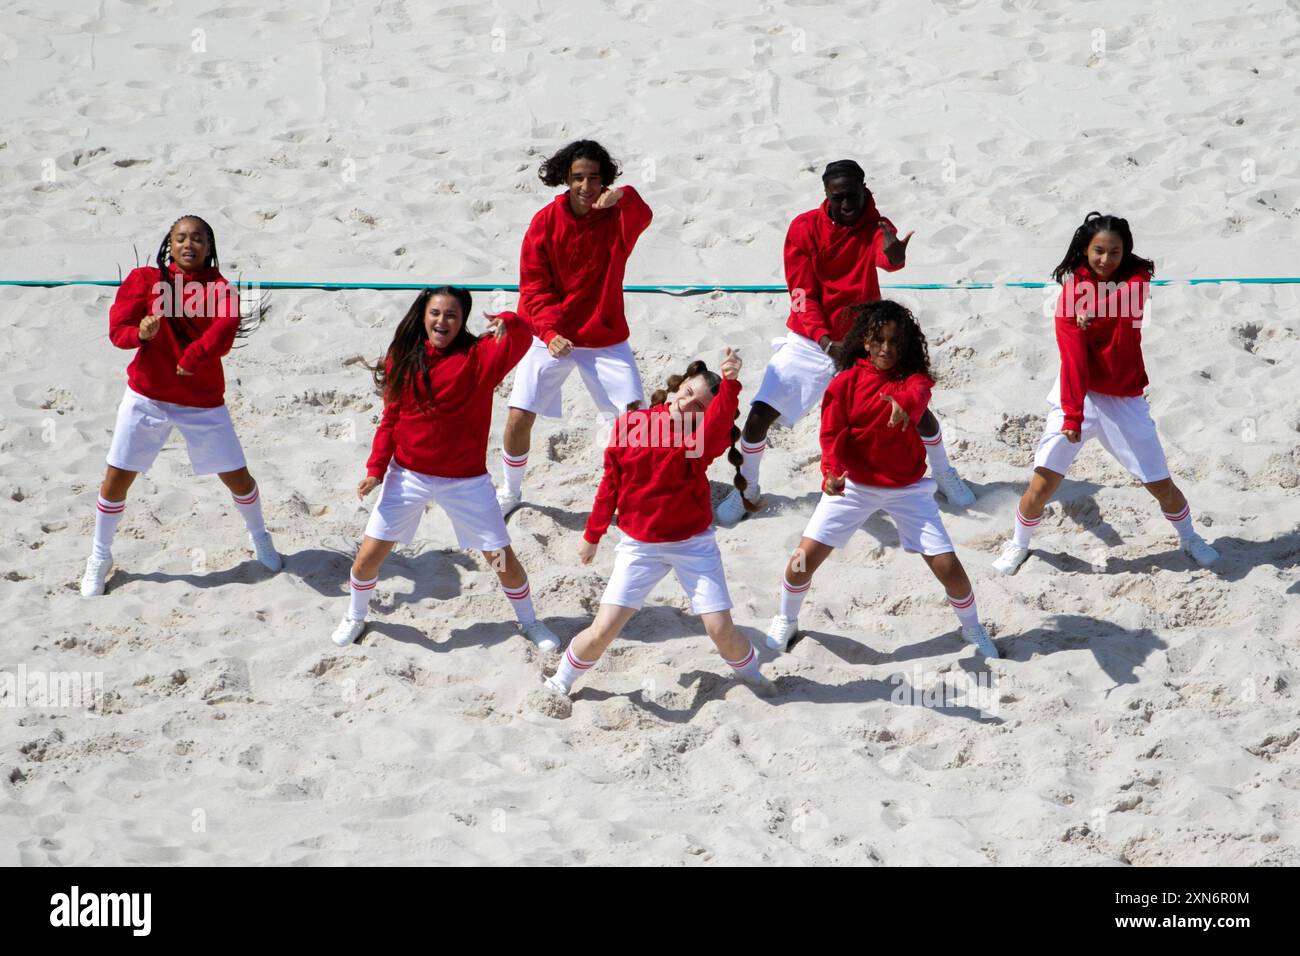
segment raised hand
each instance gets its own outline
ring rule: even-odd
[[[142,320],[139,327],[139,337],[141,341],[148,341],[155,337],[160,328],[161,322],[161,317],[156,315],[147,315]]]
[[[505,322],[498,313],[493,315],[486,315],[488,326],[488,333],[491,334],[496,341],[500,341],[505,336],[506,330]]]
[[[619,202],[623,195],[623,191],[620,187],[613,189],[609,189],[601,193],[592,205],[592,209],[600,209],[611,208]]]
[[[738,353],[734,352],[730,347],[727,347],[720,368],[720,373],[723,379],[728,380],[737,380],[742,366],[742,361]]]
[[[910,230],[901,240],[888,222],[881,220],[880,225],[883,237],[882,248],[891,263],[900,263],[905,261],[907,246],[915,232]]]

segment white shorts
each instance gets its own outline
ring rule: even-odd
[[[934,494],[937,485],[933,479],[924,478],[910,485],[894,488],[857,484],[848,478],[843,496],[823,495],[802,535],[834,548],[842,548],[869,517],[877,511],[884,510],[895,523],[904,551],[934,556],[955,551],[943,525]]]
[[[428,475],[403,468],[394,461],[390,466],[381,487],[380,497],[373,508],[364,533],[368,537],[411,545],[427,504],[434,503],[441,507],[451,521],[460,548],[494,551],[510,546],[510,540],[489,474],[468,478],[447,478]]]
[[[1084,401],[1084,419],[1079,443],[1071,443],[1061,431],[1065,415],[1060,405],[1058,379],[1048,397],[1049,411],[1033,464],[1064,475],[1085,443],[1095,437],[1110,454],[1139,481],[1148,483],[1168,478],[1170,473],[1146,399],[1140,396],[1128,397],[1111,396],[1093,392],[1086,393]]]
[[[685,593],[690,597],[692,612],[698,615],[731,609],[732,605],[727,586],[720,552],[715,539],[712,528],[684,541],[660,543],[641,542],[624,534],[616,548],[614,569],[600,602],[639,610],[648,595],[670,570],[674,572]]]
[[[112,467],[135,472],[147,472],[175,427],[184,439],[194,475],[202,475],[235,471],[246,466],[246,461],[226,405],[204,408],[154,401],[127,387],[119,407],[107,462]]]
[[[623,414],[631,403],[644,403],[645,399],[642,383],[631,347],[627,341],[601,348],[575,348],[565,358],[554,358],[540,338],[534,337],[532,345],[516,367],[514,382],[508,406],[558,419],[562,413],[562,391],[564,383],[574,368],[578,369],[589,393],[602,414],[610,418]]]
[[[834,361],[812,340],[790,330],[784,340],[774,340],[774,353],[767,366],[762,381],[752,401],[766,403],[780,413],[779,422],[786,427],[791,427],[819,402],[835,374]]]

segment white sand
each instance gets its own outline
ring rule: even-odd
[[[677,588],[668,581],[583,685],[568,717],[535,699],[546,660],[508,626],[505,602],[480,558],[455,550],[439,513],[385,566],[368,637],[344,652],[328,644],[367,509],[354,499],[379,405],[350,357],[380,355],[410,293],[277,292],[272,322],[226,361],[229,402],[287,569],[273,578],[252,561],[229,496],[214,477],[194,479],[178,443],[135,485],[114,550],[120,569],[101,600],[76,595],[127,360],[105,337],[111,289],[0,290],[7,327],[0,408],[2,672],[96,672],[107,698],[96,717],[36,705],[0,707],[0,863],[1135,863],[1299,863],[1300,511],[1297,286],[1156,289],[1145,338],[1153,409],[1175,475],[1222,564],[1193,570],[1153,502],[1096,446],[1086,449],[1044,522],[1031,561],[1009,581],[989,569],[1028,471],[1057,357],[1040,291],[911,292],[942,378],[935,400],[954,460],[980,496],[973,509],[945,517],[1005,658],[984,667],[961,642],[937,584],[880,517],[824,570],[801,618],[811,635],[766,667],[781,689],[770,703],[732,685]],[[0,46],[0,244],[3,278],[109,278],[152,251],[175,215],[194,210],[214,223],[226,273],[268,279],[513,282],[526,220],[550,196],[533,172],[542,154],[574,136],[594,135],[612,147],[657,213],[630,266],[628,282],[777,282],[787,221],[818,202],[820,165],[846,155],[862,160],[882,210],[915,236],[901,281],[1043,279],[1089,208],[1125,214],[1164,278],[1294,273],[1299,185],[1294,7],[1272,0],[1233,14],[1216,4],[991,4],[615,3],[606,11],[544,5],[295,4],[280,0],[249,6],[108,0],[6,7]],[[613,548],[586,570],[573,557],[599,472],[596,417],[575,379],[562,421],[538,425],[525,507],[509,523],[541,614],[566,640],[584,625],[601,595]],[[776,507],[721,537],[739,622],[756,642],[774,610],[779,572],[817,497],[816,416],[774,434],[763,482]],[[632,340],[651,388],[686,357],[742,350],[746,406],[786,313],[780,296],[628,297]],[[910,683],[983,674],[993,687],[983,711],[893,700],[896,673]]]

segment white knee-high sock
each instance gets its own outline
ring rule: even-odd
[[[1013,530],[1013,541],[1019,547],[1028,549],[1032,534],[1041,522],[1043,516],[1033,519],[1024,517],[1017,506],[1015,524]]]
[[[102,559],[110,557],[112,539],[124,513],[126,500],[111,502],[97,494],[95,530],[92,551],[92,556]]]
[[[944,472],[951,468],[944,444],[941,429],[932,436],[922,436],[921,440],[924,444],[928,463],[932,472],[936,474]]]
[[[504,485],[511,494],[521,494],[522,484],[528,461],[527,453],[521,456],[512,456],[502,450],[502,470]]]
[[[360,580],[350,573],[350,601],[348,616],[350,620],[359,621],[364,620],[368,617],[369,603],[379,580],[378,576],[368,581]]]
[[[978,614],[973,589],[966,597],[956,598],[951,595],[946,595],[948,601],[962,626],[965,626],[978,623]]]
[[[529,582],[526,578],[523,584],[514,588],[502,584],[503,591],[509,600],[517,620],[521,626],[526,626],[537,620],[530,592]]]
[[[756,443],[750,443],[742,438],[738,444],[743,460],[740,469],[740,473],[748,483],[747,492],[758,487],[762,456],[767,446],[766,438]]]
[[[592,667],[597,661],[584,661],[577,657],[570,644],[562,656],[559,667],[553,679],[556,683],[560,684],[566,693],[571,689],[575,681]]]
[[[811,587],[811,579],[802,585],[792,585],[783,573],[782,586],[780,597],[780,614],[791,620],[795,619]]]
[[[1186,505],[1179,513],[1163,513],[1165,518],[1173,525],[1177,532],[1180,540],[1186,540],[1195,534],[1190,511],[1190,505]]]
[[[255,483],[253,487],[246,495],[237,495],[232,493],[233,502],[240,513],[248,530],[251,534],[258,535],[266,533],[260,501],[259,488]]]
[[[762,675],[760,669],[760,663],[755,650],[751,643],[746,655],[737,661],[728,660],[724,657],[724,661],[740,676],[756,680],[762,680]]]

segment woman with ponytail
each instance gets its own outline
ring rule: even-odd
[[[673,571],[718,651],[737,677],[762,690],[772,686],[761,673],[755,649],[734,625],[721,556],[713,533],[708,465],[728,449],[731,462],[736,465],[741,359],[728,348],[718,374],[697,360],[653,395],[651,408],[627,412],[616,421],[604,458],[604,473],[578,554],[582,563],[589,566],[616,512],[622,537],[616,549],[614,569],[594,621],[569,643],[556,673],[545,682],[552,691],[568,695],[578,677],[591,668],[640,607],[655,585]]]
[[[232,493],[233,503],[243,519],[256,557],[270,572],[279,571],[283,563],[264,524],[258,486],[249,472],[225,402],[222,357],[229,353],[236,338],[245,337],[265,315],[265,306],[247,321],[242,320],[239,297],[220,273],[215,236],[211,226],[198,216],[186,215],[175,221],[159,245],[155,267],[134,268],[121,284],[109,314],[109,338],[117,348],[136,350],[127,370],[128,384],[118,411],[104,479],[99,489],[93,545],[81,583],[82,597],[101,596],[112,568],[111,543],[124,512],[127,492],[138,474],[149,469],[174,427],[182,434],[195,475],[216,474]]]

